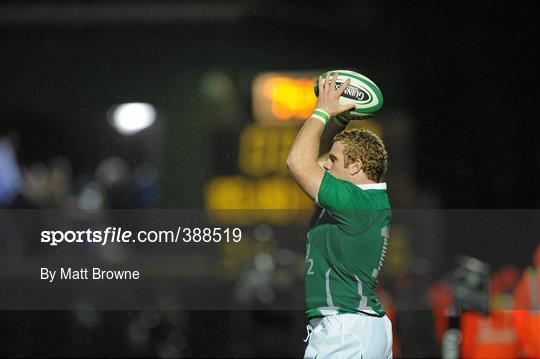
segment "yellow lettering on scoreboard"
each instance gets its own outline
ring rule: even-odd
[[[221,176],[212,178],[208,183],[205,189],[205,207],[209,215],[216,221],[220,223],[249,224],[259,222],[265,222],[275,224],[285,224],[292,223],[298,220],[305,220],[313,208],[313,202],[293,181],[286,177],[275,177],[260,179],[251,179],[241,176]]]
[[[297,127],[262,127],[254,124],[247,127],[242,133],[240,138],[239,165],[240,169],[243,173],[253,177],[262,177],[270,175],[288,175],[288,170],[286,166],[286,161],[288,153],[298,131]]]

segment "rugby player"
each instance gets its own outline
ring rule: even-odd
[[[336,115],[354,108],[354,104],[340,105],[339,98],[349,84],[348,80],[338,89],[335,85],[337,74],[331,78],[328,71],[325,81],[319,76],[319,92],[316,109],[300,130],[290,150],[287,160],[287,165],[296,182],[318,205],[307,235],[307,249],[304,273],[305,278],[308,327],[307,347],[304,358],[392,358],[392,326],[375,291],[377,281],[387,250],[391,213],[386,184],[382,180],[387,168],[387,154],[384,144],[378,136],[368,130],[344,130],[339,125],[344,121],[331,121]],[[334,139],[328,157],[321,168],[318,162],[321,135]]]

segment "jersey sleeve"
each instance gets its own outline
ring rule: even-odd
[[[362,205],[361,190],[351,183],[347,181],[341,180],[334,177],[329,172],[325,172],[319,190],[317,197],[317,201],[318,205],[327,210],[338,222],[341,226],[350,230],[358,229],[364,225],[369,216],[369,211],[361,209]]]

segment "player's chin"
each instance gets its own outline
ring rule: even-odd
[[[344,180],[344,178],[343,177],[338,174],[340,173],[336,173],[331,170],[327,170],[327,172],[333,176],[335,178]]]

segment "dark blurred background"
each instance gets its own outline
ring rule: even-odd
[[[232,209],[212,197],[213,180],[243,175],[246,181],[262,180],[241,161],[256,148],[245,149],[241,138],[257,121],[253,112],[253,82],[261,73],[316,74],[329,69],[354,69],[372,78],[382,90],[386,103],[374,123],[384,135],[390,154],[389,189],[394,208],[408,210],[457,210],[460,214],[454,217],[434,211],[419,232],[407,221],[396,226],[395,254],[406,248],[407,257],[390,263],[383,289],[392,299],[414,297],[410,278],[420,278],[417,290],[427,296],[429,284],[441,283],[452,266],[453,254],[461,253],[485,261],[496,271],[510,268],[520,272],[532,263],[539,231],[527,235],[526,227],[538,221],[532,210],[539,206],[540,130],[538,123],[538,24],[530,7],[508,3],[479,2],[303,1],[10,1],[0,4],[0,156],[2,163],[0,202],[5,209],[60,209],[71,211],[110,209]],[[1,354],[40,356],[302,356],[303,311],[186,311],[95,311],[81,319],[69,311],[3,311]],[[123,103],[148,103],[156,121],[149,127],[131,135],[124,135],[111,126],[116,108]],[[517,222],[510,219],[506,229],[493,227],[487,233],[462,209],[481,209],[486,213],[528,209],[523,230],[516,236]],[[427,357],[439,354],[440,336],[437,331],[421,351],[402,329],[401,357]],[[5,253],[27,254],[23,248],[3,247]],[[292,249],[301,258],[301,239]],[[285,178],[281,168],[268,174]],[[395,328],[406,328],[407,316]],[[434,326],[437,319],[427,318],[427,326]],[[259,208],[254,201],[242,209]]]

